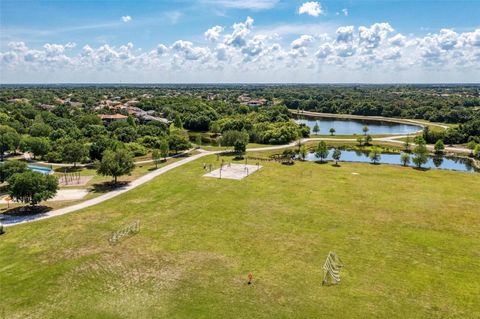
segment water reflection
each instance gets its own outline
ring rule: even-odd
[[[480,171],[472,166],[472,162],[469,158],[437,156],[429,156],[427,163],[421,167],[428,168],[443,169],[470,172]],[[357,150],[342,150],[341,158],[340,161],[357,162],[361,162],[370,163],[371,161],[368,156],[368,152],[365,152]],[[401,154],[382,153],[379,163],[388,164],[402,165],[400,158]],[[319,160],[314,153],[310,153],[306,156],[306,160],[311,161],[317,161]],[[330,149],[327,160],[332,161],[333,149]],[[413,154],[410,155],[413,159]],[[410,166],[414,166],[412,163]]]
[[[353,119],[347,119],[325,118],[300,117],[296,119],[296,123],[307,125],[312,133],[315,125],[317,123],[321,131],[317,134],[324,135],[330,135],[329,129],[334,127],[336,135],[353,135],[355,134],[360,135],[364,134],[362,130],[364,126],[369,126],[368,134],[412,134],[422,129],[421,126],[388,122],[384,121],[361,120]]]

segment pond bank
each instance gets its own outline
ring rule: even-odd
[[[368,116],[345,114],[323,113],[318,112],[304,111],[300,111],[289,109],[292,114],[299,115],[303,115],[311,117],[328,118],[349,119],[364,120],[379,121],[403,124],[417,125],[422,127],[431,126],[435,126],[440,127],[446,130],[449,126],[437,123],[427,123],[411,119],[405,119],[393,118],[378,116]]]

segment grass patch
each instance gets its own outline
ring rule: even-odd
[[[480,188],[480,175],[439,170],[419,171],[398,166],[343,163],[338,167],[301,161],[292,166],[262,161],[263,169],[240,181],[203,178],[203,162],[219,165],[214,155],[187,164],[114,199],[76,213],[10,228],[0,238],[1,309],[8,318],[149,318],[153,317],[174,318],[388,318],[474,318],[480,316],[480,237],[479,192],[472,191]],[[329,250],[335,250],[345,263],[340,286],[322,287],[322,265]],[[140,232],[114,246],[108,244],[108,236],[135,220],[141,220]],[[254,284],[247,285],[248,272],[253,272]]]

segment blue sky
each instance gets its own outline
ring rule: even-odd
[[[480,1],[369,1],[365,0],[335,1],[234,0],[132,1],[0,0],[0,50],[1,82],[45,82],[51,80],[62,82],[93,82],[99,79],[106,82],[137,81],[142,77],[147,82],[266,82],[350,82],[464,82],[476,82],[480,80],[476,72],[480,59],[477,31],[480,27]],[[241,33],[242,44],[226,43],[235,32],[235,23]],[[213,39],[206,36],[205,31],[217,25],[222,30]],[[354,27],[347,42],[338,37],[348,26]],[[278,72],[276,77],[261,69],[268,64]],[[405,37],[399,45],[391,37]],[[175,72],[181,69],[187,75],[178,76]],[[303,39],[298,46],[291,43],[297,39]],[[341,76],[347,74],[353,77],[344,81]],[[155,75],[152,70],[157,70],[163,76]],[[338,70],[345,73],[328,75]],[[234,78],[240,71],[242,76]]]

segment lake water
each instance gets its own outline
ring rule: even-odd
[[[309,127],[312,134],[313,134],[313,128],[317,122],[320,128],[320,135],[329,135],[330,128],[334,128],[336,130],[335,135],[353,135],[355,134],[360,135],[364,134],[362,130],[365,125],[369,128],[368,134],[412,134],[422,129],[421,126],[388,122],[384,121],[363,120],[351,119],[344,119],[312,117],[298,117],[295,121],[300,124],[305,124]]]
[[[473,167],[471,160],[463,158],[453,157],[447,157],[439,156],[441,157],[434,156],[436,157],[429,157],[428,162],[421,167],[427,168],[452,170],[469,172],[479,171]],[[359,162],[372,163],[368,156],[368,153],[364,152],[349,150],[342,150],[341,158],[340,161]],[[388,154],[382,153],[381,158],[379,162],[385,164],[392,164],[401,165],[400,154]],[[309,153],[305,159],[309,161],[318,161],[319,159],[315,157],[315,153]],[[329,152],[328,160],[332,161],[333,148]],[[411,153],[411,159],[414,157]],[[410,166],[413,166],[411,162]]]

